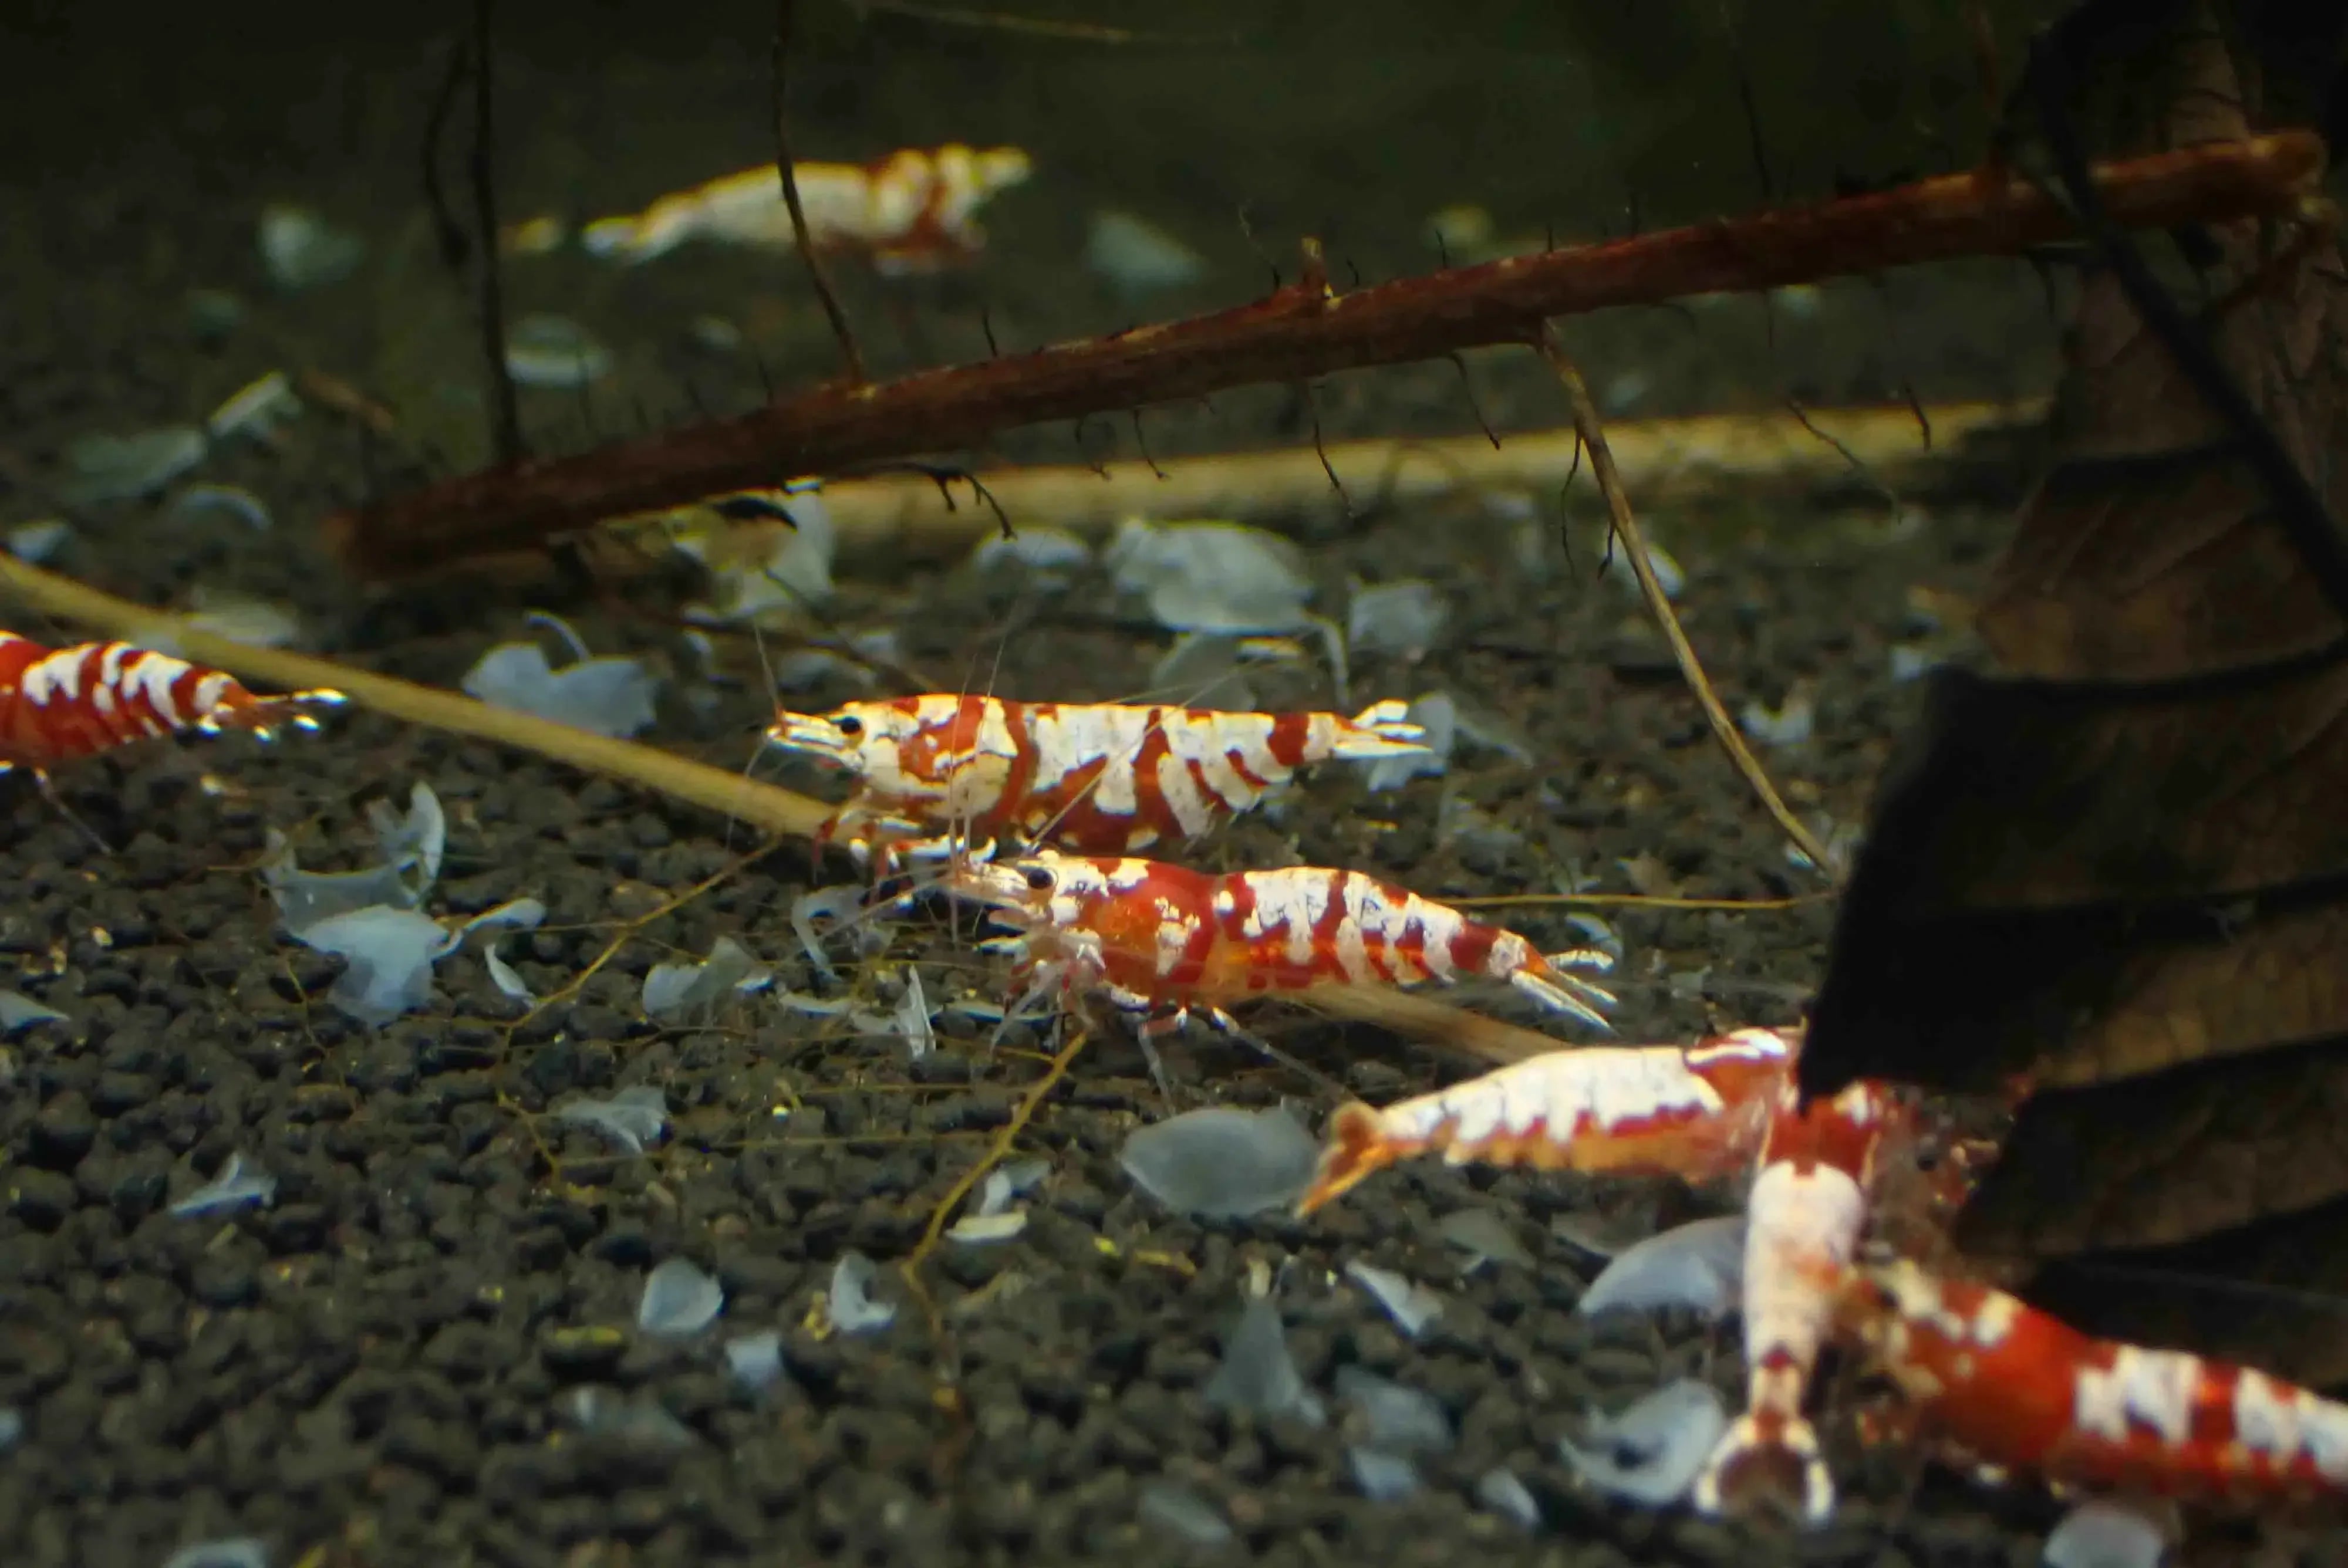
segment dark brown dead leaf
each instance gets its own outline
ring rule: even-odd
[[[2302,1243],[2348,1252],[2348,620],[2333,588],[2342,541],[2260,463],[2261,444],[2145,324],[2118,280],[2100,272],[2082,290],[2051,470],[2024,508],[1977,621],[1990,669],[1946,682],[1908,760],[1887,778],[1844,905],[1801,1071],[1812,1093],[1865,1074],[1973,1091],[2032,1081],[2000,1163],[1961,1220],[1958,1242],[1983,1261],[2041,1270],[2025,1292],[2102,1331],[2134,1337],[2191,1327],[2181,1342],[2321,1380],[2348,1375],[2343,1317],[2295,1339],[2243,1289],[2308,1270],[2286,1247],[2239,1238],[2331,1212],[2333,1228],[2292,1231]],[[2204,282],[2172,269],[2170,292],[2332,520],[2348,513],[2348,288],[2330,235],[2243,226],[2212,237],[2220,260]],[[2119,1252],[2163,1288],[2093,1289],[2094,1261]],[[2240,134],[2241,117],[2209,114],[2232,88],[2202,75],[2194,134]],[[2223,1313],[2192,1279],[2237,1269]]]

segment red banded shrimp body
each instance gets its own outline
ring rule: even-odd
[[[989,862],[965,858],[950,866],[941,885],[953,896],[984,905],[1014,933],[985,945],[1017,960],[1016,973],[1032,986],[1104,994],[1123,1009],[1148,1015],[1143,1034],[1169,1032],[1197,1011],[1221,1029],[1233,1027],[1225,1008],[1251,997],[1335,982],[1400,985],[1482,978],[1506,981],[1546,1006],[1601,1029],[1613,997],[1570,970],[1612,967],[1604,952],[1583,948],[1543,956],[1526,938],[1358,872],[1305,866],[1216,875],[1132,857],[1084,857],[1045,851]]]
[[[53,650],[12,632],[0,631],[0,771],[23,768],[44,777],[50,768],[179,730],[207,733],[242,729],[266,739],[278,725],[314,730],[318,723],[307,709],[344,702],[342,693],[322,690],[263,696],[254,694],[230,674],[119,641],[88,642]]]
[[[1195,837],[1251,809],[1307,766],[1328,761],[1366,761],[1424,750],[1401,702],[1381,702],[1352,718],[1320,711],[1271,713],[1136,704],[1029,702],[976,695],[929,694],[850,703],[824,715],[781,712],[767,733],[770,744],[819,758],[854,775],[857,786],[823,836],[842,839],[861,857],[877,845],[887,856],[942,856],[959,843],[1012,836],[1086,854],[1130,854],[1160,843]]]
[[[1910,1425],[1954,1460],[2009,1473],[2034,1473],[2059,1485],[2189,1501],[2262,1507],[2348,1496],[2348,1406],[2241,1366],[2181,1352],[2095,1338],[1988,1285],[1938,1278],[1905,1261],[1844,1273],[1836,1296],[1838,1323],[1908,1399]]]

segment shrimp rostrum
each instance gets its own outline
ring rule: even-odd
[[[1193,838],[1251,809],[1314,763],[1372,760],[1425,749],[1402,702],[1381,702],[1352,718],[1319,712],[1269,713],[1148,705],[1028,702],[974,695],[931,694],[854,702],[822,715],[781,712],[767,733],[769,743],[816,757],[854,775],[857,788],[824,831],[862,857],[878,846],[887,855],[941,856],[961,844],[1011,836],[1089,854],[1128,854],[1164,841]]]

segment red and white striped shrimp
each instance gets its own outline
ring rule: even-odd
[[[1691,1047],[1592,1047],[1541,1053],[1438,1091],[1375,1109],[1356,1102],[1339,1107],[1329,1124],[1327,1148],[1298,1212],[1307,1214],[1373,1174],[1405,1159],[1439,1152],[1447,1162],[1633,1175],[1677,1175],[1694,1182],[1722,1177],[1750,1168],[1791,1075],[1801,1031],[1756,1028],[1703,1040]]]
[[[2245,1367],[2183,1353],[2091,1337],[1987,1285],[1937,1279],[1910,1262],[1845,1273],[1838,1296],[1838,1319],[1910,1399],[1924,1428],[1972,1463],[2038,1474],[2053,1483],[2212,1501],[2279,1502],[2348,1493],[2348,1407]]]
[[[1144,859],[1076,856],[1044,851],[1014,859],[957,862],[940,884],[952,894],[987,905],[1018,934],[986,944],[990,950],[1011,953],[1031,982],[1104,992],[1123,1008],[1155,1014],[1161,1028],[1176,1028],[1194,1009],[1228,1027],[1223,1005],[1269,991],[1303,989],[1320,983],[1401,984],[1479,976],[1508,981],[1546,1005],[1605,1028],[1599,1008],[1612,1005],[1612,995],[1567,972],[1568,967],[1609,968],[1611,958],[1592,949],[1542,955],[1525,938],[1357,872],[1303,867],[1213,875]]]
[[[1854,1256],[1868,1218],[1868,1200],[1888,1145],[1910,1127],[1906,1103],[1865,1080],[1805,1109],[1792,1078],[1804,1031],[1748,1028],[1684,1047],[1587,1048],[1542,1054],[1438,1091],[1375,1110],[1355,1102],[1334,1112],[1321,1164],[1299,1210],[1307,1213],[1382,1168],[1411,1156],[1440,1151],[1447,1161],[1709,1181],[1756,1169],[1749,1196],[1741,1291],[1748,1373],[1747,1409],[1725,1433],[1695,1482],[1692,1499],[1701,1511],[1718,1513],[1765,1498],[1787,1501],[1810,1522],[1831,1513],[1835,1491],[1803,1406],[1822,1344],[1834,1326],[1835,1281]]]
[[[342,703],[342,693],[323,690],[256,697],[232,675],[118,641],[91,642],[51,650],[12,632],[0,631],[0,770],[21,768],[39,772],[125,744],[181,730],[212,733],[241,728],[266,737],[276,724],[314,730],[317,723],[304,707]]]
[[[1148,705],[1025,702],[976,695],[933,694],[854,702],[821,716],[782,712],[767,733],[770,743],[820,758],[856,775],[860,786],[827,831],[863,853],[873,844],[942,835],[899,847],[915,854],[952,847],[953,832],[979,840],[1013,833],[1030,842],[1044,838],[1078,853],[1121,854],[1200,835],[1252,807],[1305,766],[1323,762],[1367,760],[1422,750],[1405,702],[1381,702],[1351,719],[1329,712],[1262,713]]]
[[[1747,1223],[1741,1292],[1747,1379],[1747,1409],[1729,1426],[1694,1483],[1691,1497],[1699,1511],[1715,1514],[1765,1501],[1790,1502],[1807,1522],[1823,1522],[1834,1509],[1835,1489],[1815,1431],[1802,1411],[1823,1343],[1834,1327],[1836,1281],[1852,1262],[1868,1221],[1868,1204],[1888,1139],[1909,1126],[1905,1105],[1881,1085],[1859,1080],[1831,1098],[1804,1105],[1790,1080],[1778,1090],[1746,1205]]]

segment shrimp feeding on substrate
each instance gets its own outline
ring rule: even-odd
[[[211,733],[241,729],[268,739],[276,725],[315,730],[318,722],[304,709],[342,703],[343,694],[326,689],[257,697],[230,674],[118,641],[89,642],[52,650],[12,632],[0,631],[0,771],[24,768],[46,778],[47,769],[139,741],[182,730]]]
[[[984,696],[931,694],[854,702],[822,715],[781,712],[767,733],[769,743],[814,756],[855,776],[857,788],[820,836],[842,839],[860,859],[879,846],[886,858],[942,856],[968,842],[1012,835],[1086,854],[1131,854],[1164,841],[1196,837],[1259,804],[1306,766],[1331,761],[1367,761],[1425,750],[1404,702],[1380,702],[1353,718],[1319,711],[1269,713],[1139,704],[1028,702]]]
[[[981,944],[983,949],[1011,956],[1031,995],[1050,988],[1103,994],[1122,1009],[1143,1016],[1138,1031],[1162,1084],[1153,1039],[1175,1031],[1195,1012],[1220,1029],[1239,1032],[1226,1008],[1249,998],[1333,982],[1374,985],[1483,978],[1506,981],[1546,1006],[1602,1029],[1613,997],[1569,970],[1611,968],[1611,957],[1592,948],[1542,955],[1525,938],[1357,872],[1304,867],[1213,875],[1144,859],[1077,856],[1043,851],[1016,858],[956,861],[940,884],[951,895],[982,904],[1014,934]]]

